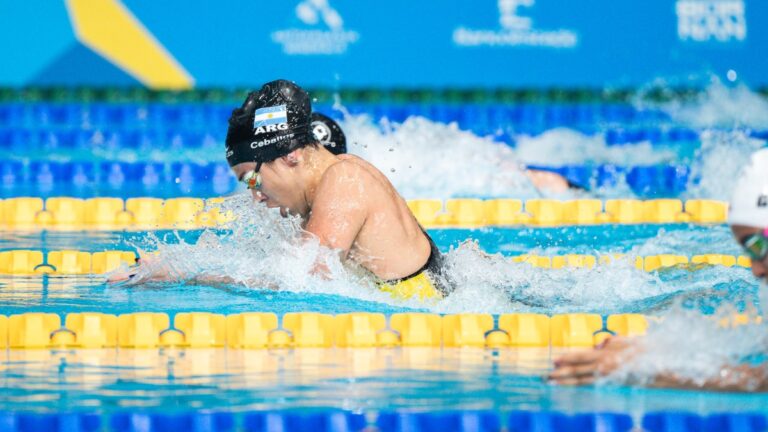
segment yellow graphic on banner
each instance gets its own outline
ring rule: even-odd
[[[75,34],[79,41],[150,88],[187,89],[192,87],[194,82],[191,76],[126,7],[118,0],[65,0]]]

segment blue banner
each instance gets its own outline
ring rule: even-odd
[[[279,77],[292,79],[306,86],[345,87],[361,86],[400,87],[638,86],[659,78],[678,80],[715,74],[757,86],[768,84],[768,2],[761,0],[516,0],[442,1],[288,0],[273,2],[246,0],[197,1],[183,0],[72,0],[55,3],[48,0],[1,0],[6,22],[0,29],[0,41],[9,61],[0,72],[0,85],[144,85],[152,87],[252,86]]]

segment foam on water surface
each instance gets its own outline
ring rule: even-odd
[[[630,258],[593,269],[546,270],[511,262],[508,256],[486,254],[473,242],[463,243],[447,253],[448,275],[457,285],[456,291],[440,302],[398,301],[377,290],[372,276],[356,267],[342,264],[336,252],[324,248],[302,232],[299,222],[253,204],[248,195],[235,195],[223,205],[240,216],[230,232],[205,231],[195,242],[167,242],[151,233],[136,240],[136,246],[159,253],[146,262],[126,289],[126,296],[157,274],[168,276],[186,294],[206,287],[192,287],[193,279],[226,275],[240,291],[264,293],[270,286],[295,295],[342,303],[348,299],[390,306],[447,313],[466,312],[508,313],[517,311],[564,312],[668,312],[665,321],[652,327],[643,352],[614,378],[620,382],[645,382],[661,371],[671,371],[694,380],[717,375],[722,364],[738,362],[765,351],[766,327],[756,324],[724,329],[700,312],[724,307],[720,303],[733,303],[740,308],[757,300],[756,282],[746,269],[713,267],[693,272],[683,268],[664,270],[654,275],[637,270]],[[525,163],[553,165],[609,163],[627,165],[691,162],[693,182],[686,197],[727,199],[734,180],[750,152],[766,143],[750,137],[748,129],[768,128],[768,103],[744,87],[729,88],[717,83],[693,101],[668,103],[658,106],[670,116],[674,125],[687,125],[698,130],[700,145],[691,157],[672,150],[654,148],[647,141],[618,147],[608,146],[602,134],[591,136],[566,128],[555,128],[535,137],[517,136],[517,149],[459,128],[415,116],[399,124],[374,122],[367,116],[347,116],[342,122],[351,152],[367,159],[389,177],[399,192],[408,198],[489,197],[540,197],[520,168]],[[691,255],[698,252],[739,253],[726,228],[719,227],[701,232],[660,230],[656,235],[623,251],[635,254],[677,253]],[[184,152],[154,151],[151,160],[220,161],[224,146]],[[541,247],[534,251],[544,255],[571,251],[567,240],[555,247]],[[318,261],[328,268],[326,277],[312,275]],[[699,304],[693,311],[672,306],[676,302],[693,302]],[[137,160],[139,154],[122,151],[116,157],[122,160]],[[64,305],[76,297],[57,297]],[[103,157],[115,157],[105,146]],[[168,286],[161,283],[150,285],[162,290]]]
[[[613,164],[622,166],[645,165],[672,163],[677,160],[677,153],[669,149],[657,148],[647,141],[620,146],[610,146],[606,143],[604,134],[587,135],[572,129],[560,127],[548,130],[539,135],[533,136],[521,135],[516,138],[516,154],[518,158],[527,164],[549,166],[555,166],[585,164]]]
[[[553,128],[535,136],[521,135],[516,137],[515,149],[501,144],[488,137],[480,137],[453,124],[447,125],[419,117],[411,117],[401,124],[393,124],[386,121],[376,124],[366,115],[348,116],[341,122],[350,142],[349,151],[370,161],[388,176],[401,193],[408,198],[424,197],[447,198],[468,196],[477,197],[513,196],[525,199],[547,195],[547,191],[537,191],[520,171],[525,164],[549,166],[614,164],[621,166],[639,166],[663,164],[690,165],[691,173],[685,198],[728,199],[734,182],[750,153],[765,145],[765,141],[751,137],[748,127],[757,128],[768,127],[768,103],[759,95],[741,87],[730,89],[714,84],[698,100],[681,105],[664,105],[660,107],[675,120],[664,128],[686,125],[699,129],[699,143],[688,143],[676,146],[659,146],[646,141],[617,146],[607,145],[604,132],[589,135],[563,127]],[[601,188],[599,195],[605,197],[630,197],[635,195],[623,181],[613,186]],[[724,120],[720,123],[712,121],[709,113],[723,111]],[[740,120],[738,106],[751,112],[748,120]],[[729,100],[727,109],[720,106],[720,97]],[[566,199],[578,197],[572,193],[561,196],[547,196]]]
[[[512,261],[510,257],[499,254],[488,255],[474,242],[464,242],[447,253],[445,275],[456,287],[455,291],[441,301],[400,300],[378,290],[373,276],[357,267],[342,263],[337,252],[325,248],[301,230],[296,218],[282,218],[279,213],[260,204],[253,204],[249,195],[243,194],[229,199],[223,205],[224,209],[234,211],[239,217],[226,233],[207,231],[193,244],[180,239],[171,243],[150,234],[138,240],[137,248],[158,251],[158,256],[150,256],[129,284],[134,285],[147,282],[158,276],[176,283],[241,286],[256,291],[272,288],[287,292],[338,296],[394,306],[448,313],[468,312],[501,313],[532,310],[547,313],[572,312],[632,312],[652,309],[668,303],[671,298],[690,292],[694,295],[708,290],[713,286],[751,280],[748,272],[741,268],[714,268],[703,270],[693,279],[687,269],[671,269],[659,275],[636,269],[632,255],[592,269],[543,269]],[[655,253],[668,252],[686,239],[678,233],[680,240],[669,240],[662,230],[638,249]],[[706,244],[726,234],[703,234],[698,244]],[[323,275],[315,271],[319,262],[329,270]],[[545,249],[533,253],[552,254]],[[219,281],[220,276],[227,276],[227,280]]]
[[[691,174],[689,184],[684,195],[690,198],[701,198],[725,200],[729,199],[741,171],[749,161],[752,153],[765,145],[765,141],[748,137],[745,130],[721,130],[711,129],[700,133],[701,145],[696,151],[694,160],[691,166]]]
[[[684,307],[679,304],[663,314],[661,321],[651,323],[648,334],[634,341],[634,346],[621,354],[621,366],[602,381],[612,383],[628,383],[638,385],[652,385],[658,377],[673,376],[682,381],[688,382],[691,387],[701,387],[716,381],[746,389],[754,389],[767,385],[758,378],[738,373],[737,367],[748,365],[754,368],[765,368],[766,355],[768,344],[768,326],[763,320],[759,310],[751,308],[741,313],[730,304],[721,305],[713,314],[705,315],[695,308]],[[766,285],[760,288],[760,298],[765,298]]]
[[[510,196],[539,197],[539,193],[524,174],[520,164],[511,148],[490,138],[479,137],[470,132],[460,130],[456,124],[445,125],[420,117],[411,117],[401,124],[374,124],[369,117],[363,115],[345,118],[343,127],[348,137],[348,148],[350,153],[358,155],[372,163],[388,177],[400,194],[407,198],[490,197]]]
[[[762,130],[768,129],[768,100],[742,83],[731,86],[726,85],[716,77],[713,77],[704,91],[692,99],[674,99],[668,102],[660,104],[650,104],[650,106],[662,108],[675,122],[703,129],[714,128],[742,128]],[[641,105],[648,104],[637,102]]]

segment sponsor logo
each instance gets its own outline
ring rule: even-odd
[[[337,55],[345,53],[351,45],[359,40],[359,32],[344,29],[343,19],[339,12],[331,6],[327,0],[304,0],[298,4],[295,10],[296,16],[307,28],[292,28],[275,31],[271,35],[273,41],[281,45],[284,53],[290,55]]]
[[[227,158],[228,158],[234,154],[234,151],[229,148],[227,148],[226,157]]]
[[[456,45],[469,47],[478,46],[496,46],[500,47],[507,46],[511,47],[518,46],[556,48],[575,48],[578,44],[578,34],[571,30],[567,29],[544,30],[535,28],[533,21],[530,17],[517,14],[520,7],[533,7],[536,0],[498,0],[499,18],[500,29],[472,29],[461,26],[455,29],[453,33],[453,41]]]
[[[745,15],[745,5],[744,0],[677,0],[676,5],[676,12],[678,20],[677,28],[678,36],[681,41],[702,42],[721,42],[744,41],[747,35],[747,25]]]
[[[316,140],[317,140],[326,147],[330,143],[331,136],[331,131],[329,127],[325,123],[318,121],[312,123],[312,133]]]

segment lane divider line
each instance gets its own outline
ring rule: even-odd
[[[287,312],[280,317],[272,312],[246,312],[227,315],[207,312],[181,312],[172,317],[167,313],[139,312],[116,315],[97,312],[66,313],[63,325],[60,315],[54,313],[28,312],[7,317],[0,314],[0,349],[103,348],[223,348],[238,349],[416,347],[450,348],[461,347],[490,348],[590,348],[613,335],[632,337],[645,335],[651,322],[660,322],[660,318],[631,313],[602,316],[591,313],[572,313],[549,315],[530,313],[515,313],[498,315],[467,313],[443,315],[428,313],[395,313],[387,316],[381,313],[357,312],[333,315],[314,312]],[[745,314],[738,313],[718,319],[721,327],[732,327],[759,323],[761,319]]]
[[[130,266],[136,264],[137,256],[134,251],[113,250],[94,252],[71,250],[60,250],[50,251],[46,254],[39,250],[7,250],[0,252],[0,275],[32,276],[45,274],[52,275],[102,275],[113,271],[124,265]],[[748,268],[752,265],[749,257],[720,254],[705,254],[689,257],[681,255],[667,254],[644,256],[633,256],[618,254],[597,255],[573,254],[554,256],[545,256],[524,254],[509,258],[513,263],[526,264],[537,268],[550,269],[571,269],[582,268],[591,269],[600,266],[614,265],[623,261],[629,261],[639,270],[651,272],[672,268],[699,270],[710,266],[741,267]]]
[[[387,316],[380,313],[358,312],[334,315],[312,312],[285,313],[280,317],[273,313],[251,312],[226,315],[206,312],[178,312],[172,318],[166,313],[140,312],[117,315],[94,312],[67,313],[64,320],[56,313],[28,312],[7,317],[0,315],[0,348],[20,349],[41,348],[226,348],[239,349],[394,347],[485,347],[494,348],[517,347],[591,347],[613,334],[635,336],[645,334],[650,319],[640,314],[621,314],[606,316],[578,313],[551,315],[525,313],[505,314],[495,319],[491,314],[468,314],[442,315],[425,313],[397,313]]]
[[[603,201],[595,199],[583,199],[564,201],[545,199],[533,199],[525,201],[517,199],[451,199],[444,201],[436,199],[408,200],[408,206],[422,225],[427,228],[474,228],[512,226],[554,227],[576,225],[631,224],[671,224],[682,223],[705,224],[721,224],[727,221],[728,206],[726,202],[711,200],[697,200],[658,199],[654,200],[614,199]],[[0,200],[0,230],[32,230],[37,229],[60,230],[193,229],[225,225],[236,217],[232,213],[220,210],[224,198],[175,198],[163,200],[158,198],[98,198],[84,199],[68,197],[54,197],[44,200],[33,196]]]

